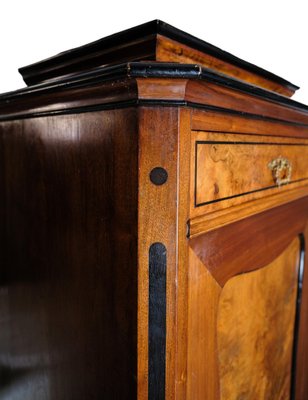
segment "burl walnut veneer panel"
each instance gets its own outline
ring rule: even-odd
[[[279,399],[288,399],[290,394],[294,330],[300,253],[300,244],[297,237],[281,255],[270,264],[256,271],[236,276],[230,279],[223,288],[219,300],[217,322],[217,334],[220,386],[220,400],[250,399],[266,400]]]

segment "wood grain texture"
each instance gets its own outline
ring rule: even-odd
[[[166,107],[162,109],[158,107],[141,108],[139,110],[139,182],[138,205],[138,399],[147,400],[149,395],[148,390],[148,309],[149,299],[148,295],[149,287],[149,248],[154,243],[160,242],[166,247],[167,255],[166,277],[167,281],[166,296],[166,312],[167,316],[166,325],[166,386],[165,397],[171,400],[175,398],[176,331],[176,304],[177,234],[177,199],[178,171],[177,167],[178,153],[178,109]],[[158,186],[153,184],[150,179],[150,171],[156,167],[161,167],[167,170],[168,176],[167,182],[163,185]]]
[[[237,77],[241,79],[268,89],[291,96],[299,87],[270,72],[260,68],[187,33],[159,20],[154,20],[144,24],[119,32],[96,41],[64,52],[31,65],[20,68],[19,70],[25,82],[30,85],[63,77],[69,77],[77,73],[88,71],[100,66],[107,66],[124,63],[130,61],[148,60],[157,61],[173,61],[194,63],[198,62],[233,77]]]
[[[188,330],[187,326],[188,322],[188,277],[189,251],[187,235],[187,222],[189,215],[189,194],[190,158],[190,148],[189,144],[191,140],[190,110],[185,108],[179,108],[179,141],[178,164],[178,235],[177,258],[177,274],[176,279],[177,283],[176,304],[176,354],[175,391],[177,400],[186,400],[187,372],[187,339]]]
[[[252,199],[247,202],[240,203],[229,208],[223,208],[219,210],[204,214],[200,212],[200,215],[192,218],[187,222],[188,232],[188,237],[192,238],[222,227],[234,222],[239,221],[262,212],[269,210],[278,206],[286,204],[308,196],[308,186],[302,182],[296,188],[280,192],[271,196],[261,197],[258,199]],[[204,207],[199,207],[204,209]]]
[[[142,78],[137,78],[138,92],[138,98],[141,100],[153,100],[162,99],[162,97],[165,101],[172,100],[183,100],[185,97],[186,86],[188,81],[187,79],[171,79],[149,78],[146,79]]]
[[[287,143],[274,141],[270,142],[259,140],[258,142],[250,137],[241,135],[236,136],[223,134],[211,134],[195,140],[195,160],[196,164],[195,173],[195,205],[199,206],[208,203],[222,201],[229,198],[245,196],[248,192],[262,192],[263,197],[267,194],[265,190],[275,187],[280,190],[287,189],[289,184],[306,179],[308,181],[308,142],[304,143],[300,142],[296,143],[291,141]],[[290,165],[281,172],[282,177],[290,174],[288,185],[279,187],[275,180],[274,170],[269,167],[270,162],[281,158],[286,159]]]
[[[190,245],[194,250],[196,254],[206,266],[219,284],[223,286],[232,276],[257,269],[269,263],[281,253],[294,237],[303,232],[308,216],[307,197],[295,201],[290,203],[261,213],[199,236],[190,240]]]
[[[6,232],[0,253],[4,260],[1,264],[1,328],[0,332],[1,354],[1,399],[46,400],[117,398],[136,398],[137,342],[137,124],[135,108],[79,115],[10,122],[0,125],[1,143],[1,203],[4,207],[0,228]]]
[[[217,340],[219,364],[220,386],[220,400],[254,399],[263,400],[289,399],[291,387],[291,374],[297,289],[297,285],[300,249],[299,240],[297,237],[280,256],[267,266],[257,271],[232,277],[225,285],[219,299],[217,323]]]
[[[290,122],[284,123],[278,120],[267,119],[261,116],[256,116],[254,119],[253,115],[245,115],[245,113],[236,114],[226,110],[221,112],[217,111],[215,112],[208,110],[202,110],[195,108],[192,111],[191,124],[193,131],[209,131],[213,132],[243,134],[277,137],[300,138],[308,138],[308,126],[304,124],[299,124]]]
[[[39,87],[23,89],[19,92],[12,92],[12,98],[6,101],[0,101],[0,119],[8,119],[13,120],[41,116],[47,116],[76,113],[81,112],[90,111],[96,108],[105,108],[115,104],[120,103],[132,102],[137,96],[136,80],[126,80],[107,82],[103,83],[102,80],[98,82],[94,78],[94,83],[89,83],[82,82],[76,83],[76,87],[68,85],[65,81],[60,84],[55,82],[44,88]]]
[[[192,48],[184,44],[161,35],[157,35],[156,54],[156,60],[160,61],[186,63],[195,63],[227,75],[250,83],[275,92],[291,97],[296,92],[289,87],[277,83],[241,68],[204,52]]]
[[[132,105],[138,102],[160,101],[174,106],[183,105],[196,105],[208,109],[218,109],[224,112],[229,111],[236,114],[247,114],[252,118],[267,119],[299,125],[306,125],[308,110],[306,106],[285,97],[246,84],[239,81],[229,81],[227,77],[222,77],[214,73],[208,73],[195,65],[184,65],[160,63],[135,63],[111,67],[113,69],[103,68],[84,75],[78,75],[68,81],[55,81],[5,94],[0,96],[0,120],[23,118],[44,115],[78,112],[84,111],[85,106],[89,109],[106,107],[113,108],[119,103]],[[135,83],[138,78],[138,89]]]
[[[306,154],[308,147],[308,139],[291,138],[261,135],[252,135],[236,133],[222,132],[192,131],[191,156],[190,203],[190,235],[193,236],[262,211],[285,203],[307,195],[308,186],[306,177],[308,167]],[[289,161],[291,169],[290,183],[278,187],[273,172],[269,167],[269,162],[282,157]]]
[[[185,96],[185,100],[195,103],[213,106],[229,110],[231,110],[258,115],[268,118],[272,118],[287,122],[291,122],[307,124],[307,112],[304,110],[298,112],[292,107],[285,107],[284,105],[274,101],[267,101],[261,96],[254,96],[240,91],[235,91],[228,87],[215,84],[211,82],[204,82],[190,79],[188,83]]]
[[[149,399],[149,395],[170,400],[221,400],[217,344],[217,319],[221,290],[234,280],[244,279],[244,289],[236,292],[248,295],[249,288],[255,285],[261,303],[268,302],[271,288],[275,289],[274,305],[264,316],[264,330],[287,289],[288,268],[264,278],[268,265],[282,256],[281,266],[288,263],[288,246],[301,233],[307,239],[308,203],[308,185],[303,181],[197,207],[193,200],[195,166],[194,145],[196,140],[216,140],[228,142],[198,157],[201,173],[198,183],[202,199],[217,199],[257,187],[263,189],[271,180],[264,165],[279,155],[292,158],[295,178],[305,177],[307,168],[306,151],[298,150],[299,144],[308,145],[308,107],[261,87],[289,95],[296,86],[216,49],[216,55],[201,55],[187,44],[188,36],[178,31],[179,44],[175,39],[175,31],[169,30],[170,38],[159,36],[160,21],[154,21],[147,32],[138,29],[129,38],[122,34],[117,44],[111,40],[109,49],[102,49],[99,43],[60,56],[24,70],[26,78],[33,82],[62,76],[62,78],[0,96],[0,375],[0,397],[4,399],[20,396],[25,400]],[[304,400],[307,392],[308,279],[305,273],[302,308],[299,317],[299,334],[296,376],[296,400]],[[158,272],[150,253],[153,243],[160,243],[166,257],[161,257],[164,279],[160,285],[151,285],[148,274]],[[152,392],[149,384],[149,351],[156,354],[163,369],[153,376],[165,381]],[[226,342],[239,340],[241,325],[232,323],[230,314],[225,313],[219,321],[228,323],[230,334],[223,342],[228,354]],[[156,186],[150,178],[151,170],[158,167],[166,169],[168,178],[164,184]],[[151,321],[155,329],[165,330],[161,348],[149,344]],[[259,85],[259,87],[212,72],[195,64],[197,59],[202,64]],[[154,323],[149,311],[153,297],[161,315]],[[219,153],[217,163],[207,167],[213,151]],[[276,343],[286,343],[288,336],[279,331]],[[290,326],[279,311],[277,325]],[[159,53],[164,62],[148,61]],[[118,60],[127,64],[102,67]],[[249,149],[242,145],[239,141],[254,142]],[[245,303],[251,310],[254,306],[247,299]],[[267,144],[260,151],[259,140]],[[276,354],[274,339],[270,350]],[[207,49],[213,51],[213,46],[203,43]],[[289,143],[292,150],[283,154]],[[193,46],[198,39],[189,37]],[[195,63],[186,66],[184,60]],[[227,390],[235,386],[232,380]],[[289,363],[285,358],[282,369]],[[218,182],[214,195],[213,185]]]
[[[186,400],[187,362],[187,353],[186,349],[187,335],[187,274],[188,250],[186,232],[186,222],[189,210],[189,202],[190,134],[190,111],[186,109],[164,108],[153,107],[149,108],[141,108],[139,112],[140,123],[139,130],[140,134],[139,143],[139,220],[139,241],[138,256],[139,260],[138,329],[138,399],[148,399],[148,311],[147,307],[148,299],[148,250],[151,243],[160,242],[166,246],[167,252],[167,317],[166,326],[167,330],[166,353],[166,399]],[[149,179],[150,171],[157,166],[165,168],[168,173],[168,179],[165,184],[158,186],[154,185]]]
[[[188,291],[188,326],[187,359],[187,400],[205,399],[212,400],[219,400],[219,385],[217,349],[217,331],[216,329],[218,305],[221,288],[212,276],[203,263],[197,256],[191,248],[189,254]]]
[[[292,284],[288,286],[290,272],[290,257],[295,253],[293,266],[297,271],[299,255],[299,244],[298,235],[305,230],[305,224],[307,220],[307,197],[300,200],[216,230],[202,235],[189,241],[191,248],[189,263],[188,332],[188,356],[187,394],[193,393],[191,398],[207,398],[211,400],[217,400],[221,398],[219,394],[219,380],[215,374],[218,360],[216,347],[217,339],[217,326],[216,322],[221,288],[226,289],[228,282],[261,273],[260,278],[251,279],[250,290],[245,291],[246,283],[232,292],[240,295],[247,293],[248,298],[255,292],[261,296],[260,307],[264,304],[266,297],[271,299],[277,306],[283,321],[284,311],[285,301],[277,296],[271,296],[271,291],[276,288],[279,294],[279,288],[289,289],[289,295],[292,291]],[[300,393],[296,399],[302,399],[307,382],[304,371],[306,367],[306,341],[304,337],[307,327],[305,314],[301,310],[301,334],[298,348],[297,371],[297,384],[302,388],[297,389]],[[242,323],[233,323],[230,307],[225,310],[224,316],[229,319],[224,338],[228,344],[228,333],[237,329],[251,329],[253,333],[255,328],[268,326],[269,317],[255,326],[253,317],[258,318],[259,314],[252,313],[252,322],[246,326],[245,321],[249,321],[249,311],[247,318],[243,318]],[[272,336],[272,344],[267,345],[275,351],[275,339],[287,340],[286,330],[280,328],[283,324],[272,320],[272,330],[278,329],[279,334]],[[278,263],[283,272],[276,271],[267,278],[261,274],[271,262]],[[227,390],[238,390],[237,382],[234,378],[232,383],[226,384]],[[251,305],[251,301],[237,301],[243,307]],[[288,397],[280,397],[289,399],[290,380],[285,389],[288,393]],[[293,270],[293,283],[297,284],[297,275]],[[240,340],[241,336],[238,332],[234,334],[234,340]],[[245,374],[249,382],[253,382],[253,375]],[[290,256],[286,256],[289,250],[296,247],[296,253],[289,252]],[[288,363],[285,357],[285,362],[290,371],[292,360]],[[276,374],[277,380],[284,379],[284,375]],[[280,315],[269,310],[268,316]],[[227,399],[239,398],[231,394]],[[293,317],[295,313],[295,299],[293,305]],[[242,398],[253,399],[258,397],[251,396]],[[255,386],[262,391],[262,384]],[[208,385],[203,384],[211,376]],[[244,355],[242,364],[245,365],[246,359]],[[226,367],[233,364],[223,362]],[[248,383],[247,393],[251,389]],[[287,209],[289,214],[283,214]],[[284,286],[279,280],[284,280]],[[274,364],[267,364],[272,368]],[[293,347],[291,351],[293,357]],[[272,384],[275,378],[274,374]]]

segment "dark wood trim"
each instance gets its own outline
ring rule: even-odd
[[[149,255],[149,303],[148,344],[148,400],[165,400],[166,358],[166,297],[167,253],[166,247],[161,243],[155,243],[150,246]]]
[[[253,95],[297,109],[308,112],[308,106],[295,101],[289,98],[243,82],[222,74],[219,74],[201,66],[192,64],[164,63],[155,63],[133,62],[119,65],[100,68],[68,78],[58,80],[33,86],[4,94],[0,95],[0,103],[13,100],[22,96],[42,93],[56,91],[64,88],[83,87],[113,80],[131,77],[141,77],[168,78],[199,79],[204,80]]]
[[[31,85],[56,76],[60,74],[71,73],[80,68],[80,65],[86,66],[88,64],[92,65],[96,63],[106,64],[129,58],[135,60],[155,58],[155,50],[157,39],[157,35],[161,35],[222,60],[226,62],[284,86],[294,91],[299,87],[290,82],[266,70],[239,58],[229,53],[198,38],[159,20],[154,20],[143,24],[106,37],[97,41],[61,53],[57,55],[31,65],[20,68],[19,71],[22,75],[25,82]]]

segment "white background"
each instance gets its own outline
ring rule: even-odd
[[[308,104],[308,57],[307,53],[308,25],[308,0],[260,0],[256,1],[242,0],[204,0],[178,1],[158,0],[131,0],[123,2],[112,0],[100,0],[68,1],[2,0],[0,6],[0,92],[10,91],[25,86],[17,70],[18,68],[51,56],[65,50],[82,45],[127,28],[155,19],[160,19],[219,47],[237,56],[275,73],[302,88],[292,98]]]

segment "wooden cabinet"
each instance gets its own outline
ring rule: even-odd
[[[308,107],[290,99],[297,87],[283,79],[159,21],[154,21],[20,69],[28,87],[0,96],[0,235],[1,239],[0,346],[1,399],[43,400],[128,399],[149,400],[306,400],[308,391],[308,278],[305,251],[308,229]]]

